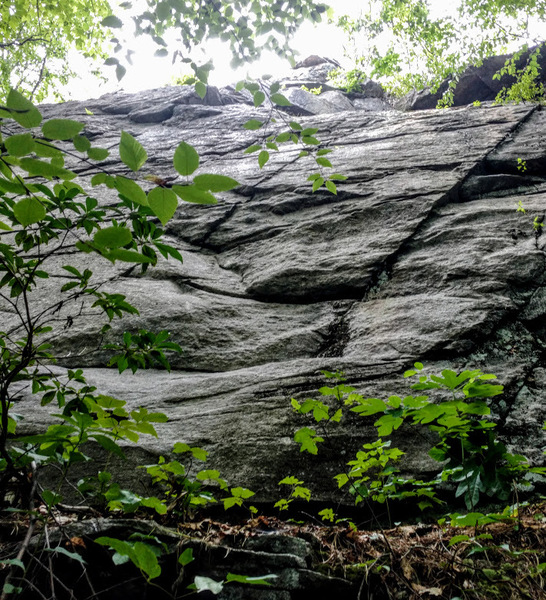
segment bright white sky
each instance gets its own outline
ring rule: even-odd
[[[170,57],[160,58],[152,56],[158,47],[145,36],[137,38],[133,47],[136,52],[133,56],[133,69],[129,68],[125,76],[119,84],[116,80],[113,67],[106,72],[112,75],[108,82],[102,83],[91,75],[81,77],[77,85],[71,84],[70,91],[65,93],[67,99],[87,99],[120,89],[130,92],[159,87],[169,83],[172,78],[183,74],[180,64],[172,65]],[[215,67],[209,78],[209,84],[220,86],[234,83],[248,74],[252,77],[259,77],[267,73],[277,77],[289,72],[290,65],[275,55],[265,55],[259,63],[254,63],[233,71],[229,64],[231,57],[228,47],[217,39],[207,43],[202,59],[212,57]],[[300,53],[301,58],[314,54],[334,58],[344,64],[343,42],[347,40],[339,29],[324,22],[316,26],[306,22],[297,33],[290,46]],[[346,14],[357,16],[365,0],[323,0],[335,10],[336,16]],[[431,0],[431,10],[434,16],[443,16],[449,12],[453,14],[458,6],[458,2],[443,0]],[[81,73],[89,72],[89,68],[80,56],[74,56],[74,71]],[[126,37],[132,36],[132,22],[124,33]],[[115,11],[121,17],[123,10]],[[195,56],[196,62],[201,57]]]

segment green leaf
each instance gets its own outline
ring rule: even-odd
[[[336,180],[343,181],[347,179],[347,176],[345,176],[341,174],[336,173],[329,176],[329,179],[332,180]]]
[[[94,187],[98,185],[104,184],[108,180],[109,176],[113,182],[113,178],[105,173],[98,173],[94,175],[93,175],[91,179],[91,185]]]
[[[56,147],[52,144],[43,140],[39,139],[35,141],[35,146],[34,151],[37,156],[54,158],[63,156],[62,152]]]
[[[184,142],[181,142],[175,152],[173,162],[175,170],[182,175],[185,176],[191,175],[199,166],[199,156],[194,147]]]
[[[252,145],[245,149],[244,154],[247,154],[255,152],[261,149],[262,146],[260,145],[254,144],[256,145]]]
[[[62,501],[62,497],[59,495],[47,489],[42,492],[42,498],[46,504],[50,507],[51,507],[58,503]]]
[[[201,189],[194,185],[185,186],[175,185],[172,188],[181,199],[187,202],[199,204],[217,204],[217,199],[210,193]]]
[[[157,512],[157,514],[163,515],[167,513],[167,507],[165,503],[155,496],[144,498],[141,499],[141,505],[148,508],[151,508]]]
[[[93,240],[96,245],[105,248],[119,248],[125,246],[131,242],[133,238],[131,231],[125,227],[112,227],[114,226],[101,229],[95,233]]]
[[[218,470],[212,469],[207,469],[205,470],[200,471],[196,474],[196,478],[201,481],[212,480],[210,481],[215,481],[219,479],[220,477],[220,473]]]
[[[120,160],[126,165],[135,172],[141,168],[147,159],[147,152],[143,147],[133,136],[122,130],[119,148]]]
[[[51,119],[44,123],[42,127],[42,132],[45,138],[52,140],[66,140],[71,139],[80,133],[80,131],[84,128],[84,124],[70,119]]]
[[[201,576],[197,575],[199,576],[195,576],[194,581],[195,588],[198,593],[204,591],[210,591],[212,594],[217,595],[222,591],[223,587],[223,582],[216,581],[208,577]]]
[[[283,143],[289,141],[291,138],[291,132],[284,132],[280,134],[275,138],[278,143]]]
[[[113,15],[110,15],[102,19],[101,24],[102,26],[112,28],[120,28],[123,26],[123,22],[117,17]]]
[[[234,497],[243,498],[243,499],[247,499],[251,497],[256,494],[254,492],[248,489],[241,487],[237,487],[235,488],[231,488],[231,492]]]
[[[46,210],[42,203],[34,197],[29,197],[23,199],[16,203],[13,209],[15,217],[22,226],[25,227],[31,224],[38,222],[44,218],[46,214]]]
[[[290,101],[283,95],[279,93],[275,93],[271,95],[271,101],[279,106],[290,106],[292,105]]]
[[[334,478],[338,483],[338,488],[340,488],[347,484],[349,480],[349,478],[347,474],[342,473],[335,476]]]
[[[12,229],[11,227],[2,221],[0,219],[0,230],[11,231]]]
[[[88,151],[91,147],[91,143],[88,138],[82,135],[77,135],[72,140],[75,148],[80,152],[84,152]]]
[[[143,189],[133,180],[120,176],[116,176],[114,182],[115,187],[119,193],[131,201],[143,206],[148,206],[147,196]]]
[[[164,226],[172,218],[178,206],[178,198],[175,192],[171,189],[160,187],[155,187],[148,194],[148,204]]]
[[[179,563],[183,566],[185,566],[189,564],[194,560],[193,553],[193,549],[191,548],[186,548],[180,556],[178,560]]]
[[[306,501],[310,501],[311,496],[311,492],[312,491],[307,488],[299,486],[298,486],[293,490],[292,495],[295,498],[302,498],[306,500]]]
[[[107,149],[99,148],[94,147],[96,148],[89,148],[87,151],[88,156],[91,160],[95,160],[100,161],[104,160],[108,157],[110,153]]]
[[[320,177],[316,178],[313,183],[312,190],[313,192],[317,191],[323,185],[325,181],[324,178]]]
[[[325,185],[328,190],[329,191],[335,195],[337,195],[337,188],[335,184],[332,181],[328,180],[326,182],[325,180]]]
[[[317,443],[325,441],[322,437],[316,436],[316,431],[306,427],[304,427],[296,432],[294,439],[296,442],[300,444],[300,452],[306,451],[312,454],[318,454],[318,448]]]
[[[392,431],[397,429],[402,425],[403,421],[402,417],[395,417],[388,415],[384,415],[374,423],[374,426],[378,428],[378,436],[383,437],[391,435]]]
[[[2,561],[1,561],[3,565],[11,565],[16,566],[20,568],[24,571],[25,570],[25,566],[24,564],[21,560],[17,559],[2,559]]]
[[[255,92],[253,96],[253,100],[254,104],[255,107],[259,107],[265,100],[265,94],[260,90],[256,92]]]
[[[268,580],[277,578],[278,576],[274,574],[269,574],[261,576],[253,576],[239,575],[231,573],[227,573],[226,579],[226,583],[234,582],[246,584],[251,585],[263,585],[268,586],[272,584]]]
[[[118,455],[121,459],[125,459],[126,457],[119,445],[115,441],[108,437],[103,435],[97,434],[90,434],[90,436],[108,452],[114,454]]]
[[[146,263],[152,263],[156,262],[152,258],[139,253],[135,251],[123,249],[115,249],[107,253],[103,253],[105,257],[114,262],[117,260],[124,262],[141,264]]]
[[[321,517],[323,521],[329,521],[333,524],[336,515],[335,515],[334,511],[330,508],[325,508],[318,513],[319,517]]]
[[[119,64],[118,64],[115,71],[117,80],[119,81],[123,78],[126,73],[126,68],[123,66]]]
[[[138,541],[133,544],[132,552],[129,556],[139,569],[145,572],[149,579],[157,578],[161,573],[161,568],[158,562],[157,557],[150,545],[143,542]]]
[[[201,81],[197,81],[194,86],[196,92],[201,99],[204,99],[206,95],[207,91],[207,85]]]
[[[35,145],[33,135],[28,133],[11,136],[5,139],[4,143],[8,152],[13,156],[21,157],[29,154],[34,151]]]
[[[460,515],[456,513],[450,515],[451,519],[451,527],[475,527],[484,517],[483,513],[472,512],[465,515]]]
[[[236,180],[228,176],[211,174],[203,174],[195,177],[194,178],[193,182],[196,187],[205,191],[218,192],[228,191],[240,185]]]
[[[76,552],[71,552],[61,546],[54,548],[44,548],[45,551],[54,553],[55,554],[62,554],[68,557],[73,560],[75,560],[79,562],[83,565],[87,564],[85,560]]]
[[[355,407],[351,408],[351,411],[355,412],[363,416],[368,416],[376,414],[379,412],[384,412],[386,408],[386,404],[383,400],[375,398],[367,398],[361,400],[359,404]]]
[[[262,127],[264,123],[261,121],[255,119],[251,119],[244,123],[243,127],[248,130],[256,130]]]
[[[18,594],[22,592],[24,588],[20,587],[17,587],[12,584],[8,582],[5,582],[2,589],[4,594]]]
[[[65,180],[69,180],[75,178],[76,174],[64,168],[55,166],[54,164],[36,159],[25,157],[20,160],[20,166],[28,172],[29,176],[42,176],[50,179],[56,177]]]
[[[331,168],[332,166],[332,164],[327,158],[319,156],[315,160],[318,165],[325,167]]]
[[[264,168],[263,167],[269,160],[270,156],[268,151],[264,150],[262,150],[259,155],[258,158],[258,163],[260,168]]]
[[[471,538],[467,535],[463,534],[459,535],[456,535],[450,538],[448,545],[450,547],[454,545],[463,541],[469,541],[470,539]]]
[[[42,120],[42,116],[39,110],[35,107],[31,101],[26,98],[19,92],[13,89],[11,89],[8,95],[6,105],[10,109],[10,114],[13,119],[23,127],[30,128],[39,126]]]
[[[304,483],[304,482],[293,476],[288,476],[279,481],[278,485],[300,485]]]

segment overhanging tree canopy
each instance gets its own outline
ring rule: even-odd
[[[378,79],[392,92],[402,95],[412,89],[421,89],[427,86],[437,87],[446,77],[456,81],[459,74],[470,65],[480,65],[485,58],[519,48],[523,52],[534,45],[539,48],[545,37],[546,27],[540,33],[538,25],[546,23],[546,2],[542,0],[462,0],[448,7],[441,3],[428,0],[372,0],[362,6],[359,17],[341,16],[337,22],[352,42],[346,51],[354,57],[356,69],[352,73],[352,82],[357,83],[356,71],[365,76]],[[520,77],[536,75],[532,52],[524,73],[519,73]],[[439,6],[445,13],[438,13]],[[533,90],[543,94],[543,90]]]

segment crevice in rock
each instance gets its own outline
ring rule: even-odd
[[[510,128],[509,132],[472,167],[467,172],[452,188],[445,193],[435,202],[431,206],[427,213],[411,233],[403,240],[399,246],[383,263],[383,269],[388,272],[392,271],[394,265],[410,246],[415,238],[424,230],[435,216],[437,209],[452,203],[456,203],[461,202],[460,191],[463,186],[471,177],[483,174],[488,156],[505,143],[507,139],[513,137],[515,134],[532,115],[537,110],[536,106],[527,113],[514,125]]]
[[[346,320],[346,317],[356,302],[352,301],[337,301],[333,303],[335,309],[337,308],[341,311],[335,317],[328,328],[326,338],[316,354],[316,358],[329,357],[339,357],[343,356],[345,348],[350,339],[349,325]]]

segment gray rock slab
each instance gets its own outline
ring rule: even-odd
[[[252,117],[267,119],[267,110],[228,102],[229,92],[217,92],[223,104],[194,104],[186,90],[153,90],[140,96],[115,95],[87,102],[44,107],[47,117],[62,116],[84,120],[96,146],[113,146],[121,130],[129,131],[148,149],[148,169],[157,176],[176,177],[171,158],[181,139],[195,145],[201,156],[200,171],[233,175],[242,187],[219,195],[218,206],[182,205],[167,228],[168,240],[182,252],[185,262],[162,261],[144,276],[127,266],[111,270],[107,261],[84,257],[109,289],[124,293],[139,306],[140,316],[127,319],[113,330],[166,329],[183,348],[183,355],[173,359],[173,372],[154,370],[121,374],[105,367],[106,353],[92,353],[101,323],[90,313],[79,319],[64,306],[55,317],[55,345],[62,357],[57,369],[87,367],[89,381],[103,393],[127,399],[129,405],[167,412],[170,422],[158,426],[159,439],[143,438],[121,471],[122,477],[135,479],[133,466],[168,452],[176,440],[201,445],[211,452],[209,463],[233,484],[256,490],[256,503],[279,499],[278,481],[290,473],[301,477],[315,491],[317,501],[344,501],[330,481],[362,444],[377,439],[372,420],[350,422],[332,437],[338,450],[318,458],[300,454],[291,437],[305,423],[290,410],[290,398],[311,398],[324,383],[320,370],[345,370],[350,383],[369,396],[380,397],[409,391],[401,375],[415,360],[424,359],[429,370],[478,368],[497,373],[508,392],[491,407],[505,435],[536,460],[541,459],[544,380],[542,351],[546,345],[543,237],[533,229],[533,218],[545,212],[544,161],[545,113],[533,106],[489,106],[411,113],[350,111],[298,118],[304,127],[316,127],[336,171],[346,175],[335,196],[322,190],[312,193],[306,177],[319,170],[312,158],[297,159],[299,150],[289,145],[259,170],[255,155],[243,154],[248,145],[261,142],[263,133],[241,128]],[[394,441],[409,451],[403,472],[424,475],[433,467],[418,436],[406,431]],[[15,411],[24,416],[20,432],[37,432],[50,420],[48,410],[22,389]],[[141,111],[172,104],[173,114],[165,120],[134,121]],[[128,173],[114,148],[103,166],[115,173]],[[73,161],[83,185],[97,170]],[[15,312],[2,302],[0,313],[4,322],[14,324]],[[517,157],[529,160],[530,173],[516,170]],[[51,301],[50,288],[45,287],[36,309]],[[61,263],[51,266],[56,277],[62,276]],[[268,132],[282,131],[285,125],[277,123]],[[515,211],[521,200],[527,213]]]

